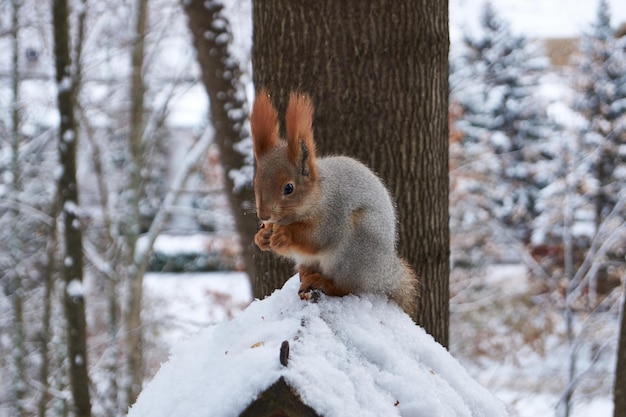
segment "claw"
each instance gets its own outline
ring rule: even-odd
[[[298,293],[301,300],[306,301],[310,301],[314,303],[316,303],[320,300],[321,296],[321,292],[319,289],[315,289],[310,287],[304,290],[300,289]]]

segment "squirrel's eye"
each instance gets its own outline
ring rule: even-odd
[[[283,191],[284,195],[288,195],[294,192],[294,187],[292,183],[289,183],[284,186],[284,190]]]

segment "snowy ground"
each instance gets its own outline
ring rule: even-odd
[[[158,337],[170,348],[208,325],[232,318],[244,310],[251,300],[251,292],[247,277],[242,273],[208,273],[204,274],[149,274],[146,278],[146,314],[159,324],[162,332]],[[480,360],[475,362],[461,356],[465,351],[460,348],[459,358],[473,376],[506,403],[511,416],[529,417],[557,415],[555,409],[559,394],[549,386],[549,374],[564,372],[566,350],[556,350],[552,355],[549,351],[543,356],[520,351],[518,360],[512,362],[507,359]],[[511,288],[517,293],[523,292],[527,285],[524,269],[517,265],[490,271],[488,281],[494,292],[500,292],[509,283],[515,283]],[[573,416],[610,416],[612,412],[611,398],[607,395],[591,395],[585,396],[574,405]],[[455,330],[460,327],[471,328],[475,323],[454,323],[456,317],[453,313],[451,338],[455,338]],[[164,361],[168,355],[164,355],[159,361]],[[460,343],[473,343],[470,339]],[[459,339],[465,337],[458,332]],[[544,383],[544,390],[538,389]]]
[[[451,350],[475,378],[505,402],[512,417],[559,416],[557,406],[565,390],[571,349],[567,341],[562,301],[556,294],[543,291],[540,287],[540,280],[533,279],[522,265],[498,265],[488,267],[481,275],[465,277],[467,284],[459,280],[458,271],[453,271],[451,286],[455,295],[451,303]],[[573,399],[572,416],[611,416],[613,407],[611,398],[615,360],[617,320],[616,307],[593,314],[579,313],[575,315],[574,330],[576,337],[576,375],[581,375]]]
[[[219,272],[217,273],[201,273],[167,274],[151,273],[147,274],[145,279],[147,307],[149,317],[163,326],[166,330],[162,338],[170,347],[206,326],[231,318],[244,309],[251,302],[251,288],[246,274],[239,272]]]

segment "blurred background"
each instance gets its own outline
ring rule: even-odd
[[[59,160],[57,93],[64,85],[56,80],[51,1],[0,0],[0,343],[0,416],[72,416],[63,295],[85,299],[89,385],[93,416],[123,416],[144,382],[150,379],[174,343],[206,325],[230,318],[246,307],[252,298],[240,241],[229,208],[225,184],[236,186],[251,180],[251,164],[224,173],[209,118],[210,106],[202,83],[183,2],[164,0],[69,1],[72,95],[77,123],[75,137],[63,136],[65,143],[76,141],[79,204],[71,210],[83,235],[84,275],[71,286],[60,275],[74,260],[61,256],[63,227],[59,221],[59,182],[64,170]],[[626,271],[626,2],[615,0],[561,2],[557,0],[450,0],[450,107],[451,351],[476,379],[505,401],[512,416],[611,416],[619,317]],[[251,158],[245,113],[254,94],[251,79],[252,18],[249,1],[208,2],[220,10],[206,35],[228,44],[229,63],[236,71],[222,76],[236,78],[242,109],[229,109],[229,117],[241,121],[241,153]],[[138,120],[131,110],[139,102],[140,146],[133,150],[128,133]],[[138,352],[142,358],[138,367],[128,352]]]

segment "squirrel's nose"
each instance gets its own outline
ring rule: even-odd
[[[257,214],[258,218],[262,221],[266,221],[270,219],[271,215],[268,210],[257,209]]]

